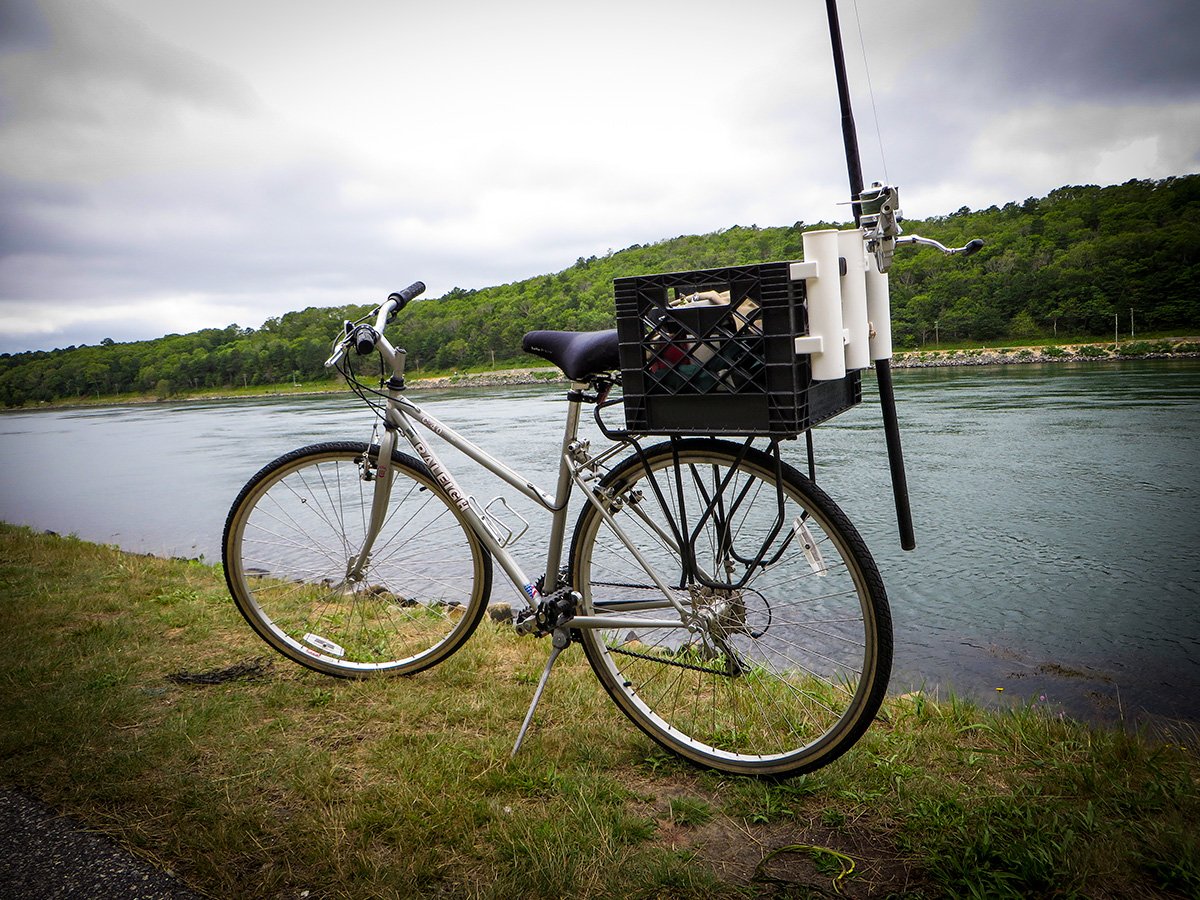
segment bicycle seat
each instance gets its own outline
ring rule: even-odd
[[[616,370],[620,367],[618,349],[619,345],[616,328],[602,331],[582,332],[538,330],[525,334],[522,345],[524,351],[537,355],[554,363],[573,381],[583,381],[594,374]]]

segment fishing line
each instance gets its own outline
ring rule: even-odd
[[[861,20],[858,9],[858,0],[853,2],[864,67],[867,81],[870,100],[881,158],[885,184],[891,184],[885,155],[873,88],[862,29]]]

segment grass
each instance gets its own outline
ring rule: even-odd
[[[816,773],[775,784],[696,770],[657,749],[612,708],[577,651],[564,653],[518,759],[508,754],[548,648],[485,620],[465,648],[433,671],[405,679],[357,682],[329,679],[279,660],[260,677],[209,684],[175,684],[166,675],[227,667],[270,654],[233,610],[218,570],[198,563],[157,559],[0,525],[0,626],[7,660],[0,672],[0,783],[17,786],[103,830],[213,897],[513,896],[585,897],[984,896],[1200,896],[1200,769],[1193,740],[1093,728],[1031,708],[992,714],[960,699],[892,698],[866,737],[844,759]]]

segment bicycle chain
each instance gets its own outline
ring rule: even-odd
[[[715,674],[732,677],[729,672],[701,666],[667,658],[615,647],[607,647],[609,651],[619,654],[681,668],[711,674]],[[605,587],[624,587],[641,588],[647,585],[632,583],[602,583]]]
[[[652,662],[659,662],[663,665],[681,668],[688,668],[693,672],[705,672],[709,674],[721,674],[728,677],[729,672],[723,672],[717,668],[708,668],[696,665],[692,662],[682,662],[672,659],[667,659],[663,656],[653,656],[647,653],[639,653],[635,650],[624,650],[618,647],[609,647],[608,652],[621,654],[625,656],[633,656],[637,659],[643,659]],[[647,588],[648,584],[625,583],[614,581],[598,582],[608,588]]]
[[[611,652],[672,666],[705,673],[722,675],[728,677],[733,677],[728,671],[718,670],[667,658],[614,647],[606,648]]]

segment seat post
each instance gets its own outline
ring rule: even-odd
[[[569,452],[571,445],[577,440],[581,410],[586,384],[573,382],[566,396],[568,407],[559,461],[559,476],[556,490],[554,511],[549,539],[543,591],[546,595],[560,587],[558,575],[561,564],[569,502],[573,483],[570,466]]]

